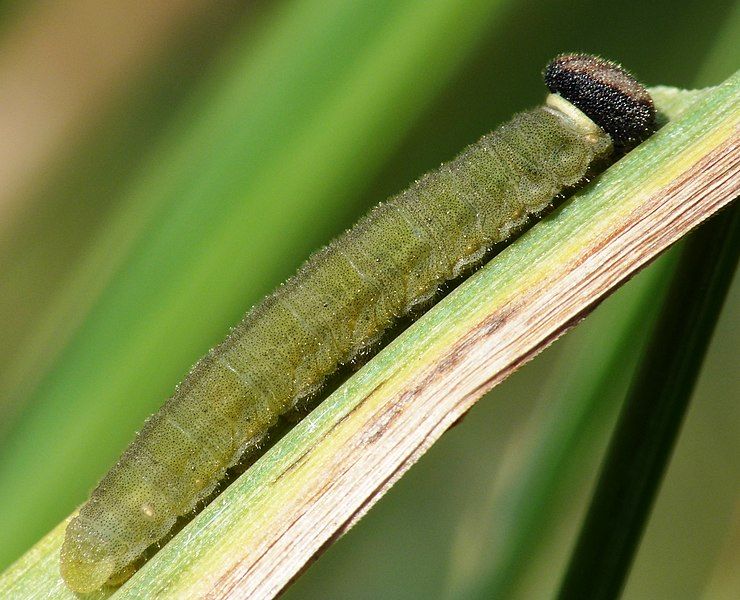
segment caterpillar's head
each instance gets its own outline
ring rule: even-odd
[[[641,142],[652,134],[656,129],[655,110],[652,99],[645,88],[620,66],[610,61],[587,54],[563,54],[552,60],[545,69],[544,74],[545,83],[552,93],[558,94],[575,106],[610,135],[617,148],[629,148]]]

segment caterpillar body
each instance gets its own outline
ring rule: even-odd
[[[506,240],[562,193],[649,135],[655,128],[655,111],[647,91],[618,65],[589,55],[573,54],[556,57],[545,69],[545,80],[551,92],[545,105],[520,114],[463,151],[457,158],[420,178],[406,190],[376,207],[352,228],[309,259],[294,276],[249,311],[227,338],[198,361],[159,412],[153,415],[68,526],[61,554],[61,573],[68,587],[81,593],[126,580],[148,548],[166,536],[180,516],[186,515],[212,494],[229,469],[262,440],[281,415],[318,390],[329,375],[371,346],[396,320],[433,297],[442,284],[479,264],[493,245]]]

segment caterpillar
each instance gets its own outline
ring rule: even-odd
[[[223,341],[199,360],[160,410],[150,418],[67,527],[60,560],[61,576],[72,591],[87,592],[126,581],[153,547],[167,537],[177,522],[212,497],[230,469],[262,442],[281,416],[316,393],[335,371],[368,350],[397,320],[430,303],[443,285],[481,264],[493,246],[506,240],[568,190],[580,184],[655,131],[655,109],[648,93],[626,70],[609,61],[582,53],[557,56],[544,70],[544,80],[550,92],[544,105],[521,113],[465,149],[459,156],[417,180],[407,189],[377,206],[352,228],[309,258],[296,274],[248,312]]]

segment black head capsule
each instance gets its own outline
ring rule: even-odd
[[[655,110],[652,99],[645,88],[620,66],[610,61],[587,54],[565,54],[557,57],[548,64],[544,72],[545,83],[552,93],[558,94],[575,106],[612,137],[613,142],[618,149],[628,149],[642,142],[656,130]]]

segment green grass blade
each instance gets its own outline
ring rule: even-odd
[[[6,491],[0,500],[0,565],[13,559],[86,495],[149,412],[156,409],[204,348],[214,344],[243,311],[295,268],[294,257],[305,256],[352,219],[358,208],[352,204],[353,192],[368,178],[472,47],[501,4],[478,0],[420,0],[359,2],[298,0],[284,4],[257,38],[240,39],[183,116],[158,157],[133,185],[124,209],[112,226],[105,229],[82,269],[88,281],[99,276],[105,285],[76,336],[62,353],[32,399],[33,405],[0,449],[0,488]],[[253,268],[271,261],[280,265],[278,275]],[[323,211],[337,216],[333,222],[318,218]],[[453,21],[457,36],[444,35]]]
[[[233,585],[243,593],[267,594],[278,590],[312,554],[381,492],[386,484],[462,414],[486,385],[526,358],[596,300],[714,208],[730,201],[733,182],[707,188],[708,193],[683,197],[685,175],[692,183],[703,172],[716,182],[738,170],[736,153],[718,166],[693,173],[703,159],[723,154],[737,132],[740,78],[737,74],[611,169],[513,244],[435,307],[326,400],[199,515],[116,593],[116,597],[193,596],[208,592],[223,593]],[[0,596],[30,589],[33,593],[66,596],[56,570],[63,529],[61,525],[0,578]],[[553,312],[552,295],[577,302],[562,312]],[[531,342],[516,354],[507,356],[505,348],[523,338]],[[428,384],[430,373],[439,377],[438,388]],[[459,368],[469,374],[469,380],[457,379]]]
[[[660,316],[629,394],[611,443],[593,498],[559,593],[562,600],[575,598],[609,599],[619,597],[656,494],[676,440],[715,325],[740,256],[740,206],[736,204],[694,233],[684,248]]]
[[[622,389],[619,383],[634,365],[633,355],[643,344],[645,323],[655,316],[645,312],[645,305],[660,296],[674,265],[674,252],[670,255],[662,258],[611,298],[588,320],[586,333],[574,332],[577,337],[566,340],[566,344],[572,342],[554,372],[557,376],[546,388],[541,405],[520,434],[518,442],[509,448],[501,471],[505,479],[497,481],[497,493],[488,503],[497,510],[490,517],[487,538],[493,540],[493,546],[482,549],[482,560],[486,561],[485,575],[469,583],[475,590],[467,590],[461,597],[509,598],[519,587],[532,564],[532,558],[546,532],[553,530],[563,513],[556,508],[561,485],[573,476],[572,471],[584,463],[583,452],[592,452],[595,442],[592,438],[615,413]],[[570,377],[562,375],[573,369],[574,352],[578,367]],[[582,349],[573,351],[574,344]]]
[[[0,420],[0,445],[63,347],[78,328],[109,277],[95,265],[86,252],[105,241],[105,252],[98,252],[113,264],[127,249],[125,244],[117,245],[113,222],[131,196],[125,195],[131,180],[145,167],[161,160],[157,140],[164,138],[195,88],[204,76],[204,66],[212,63],[237,28],[244,33],[244,22],[257,29],[255,5],[202,7],[209,17],[177,30],[163,42],[154,39],[133,73],[117,74],[112,97],[97,98],[81,123],[77,123],[65,137],[64,153],[54,155],[28,176],[34,183],[11,198],[16,207],[0,206],[0,341]],[[70,25],[69,37],[86,36],[75,23],[79,12],[70,11],[65,21],[56,26]],[[143,210],[132,228],[136,230],[145,219]],[[85,31],[95,30],[97,24],[92,17]],[[59,5],[46,5],[43,10],[60,11]],[[100,77],[100,72],[89,73],[85,77]],[[200,0],[185,0],[189,5]]]

